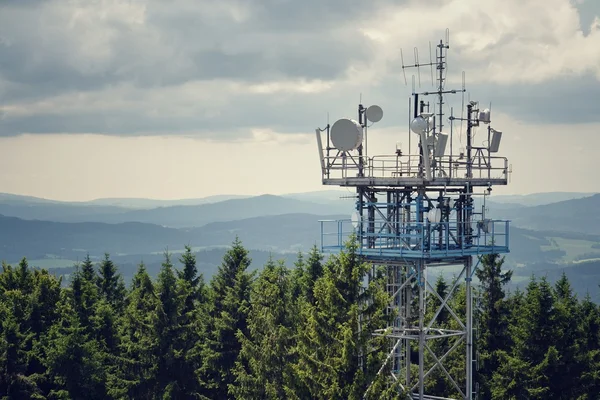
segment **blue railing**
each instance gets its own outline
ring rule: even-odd
[[[440,259],[473,255],[479,255],[509,252],[509,221],[503,220],[487,220],[483,222],[473,222],[469,224],[453,222],[430,223],[426,222],[416,222],[401,224],[393,224],[382,221],[376,221],[370,224],[366,223],[359,224],[355,229],[349,219],[342,220],[321,220],[321,251],[328,253],[339,252],[344,246],[352,233],[356,233],[359,244],[359,253],[366,256],[387,258],[394,257],[419,259],[423,258],[432,259]]]

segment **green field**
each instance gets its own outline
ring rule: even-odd
[[[592,247],[598,242],[584,240],[570,239],[558,237],[551,237],[547,238],[553,243],[549,246],[542,246],[541,250],[555,250],[559,249],[565,251],[566,255],[559,261],[570,263],[576,261],[583,261],[587,259],[586,255],[591,255],[589,259],[597,258],[600,254],[597,248]]]

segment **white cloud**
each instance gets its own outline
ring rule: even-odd
[[[450,66],[455,72],[465,68],[470,82],[491,82],[504,84],[535,83],[547,81],[564,75],[594,73],[600,81],[600,52],[594,50],[600,47],[600,25],[597,18],[586,36],[580,27],[578,9],[568,0],[445,0],[441,2],[412,2],[406,7],[391,7],[378,13],[361,28],[364,34],[372,40],[378,55],[375,59],[378,74],[389,72],[385,68],[392,63],[397,69],[400,63],[399,47],[404,47],[406,64],[414,62],[412,49],[415,45],[420,46],[420,62],[429,62],[429,49],[425,40],[432,38],[434,46],[445,35],[437,27],[446,27],[450,29],[451,60],[460,64]]]

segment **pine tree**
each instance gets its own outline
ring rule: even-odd
[[[499,366],[498,351],[507,348],[510,343],[510,339],[508,334],[509,312],[508,306],[505,300],[505,293],[503,288],[509,283],[512,276],[512,271],[503,272],[504,257],[501,258],[498,254],[491,254],[480,257],[480,265],[476,271],[476,275],[479,281],[479,295],[481,300],[479,308],[475,308],[475,319],[478,323],[477,329],[479,330],[475,347],[479,360],[479,368],[475,376],[480,385],[480,391],[484,397],[489,397],[489,380]]]
[[[189,246],[185,246],[185,251],[179,260],[183,267],[178,273],[178,292],[182,298],[182,308],[179,318],[177,349],[179,355],[177,371],[178,379],[183,389],[182,395],[189,398],[201,391],[195,373],[201,364],[201,354],[194,351],[194,345],[200,342],[206,333],[206,289],[203,276],[197,272],[196,257]]]
[[[97,279],[97,283],[100,295],[109,303],[113,306],[119,314],[124,306],[123,301],[126,292],[124,283],[121,275],[118,273],[117,268],[111,259],[108,253],[105,253],[105,259],[101,262],[99,270],[99,275]]]
[[[82,326],[88,334],[93,331],[92,321],[96,306],[99,299],[98,292],[98,288],[95,283],[95,276],[89,274],[89,266],[84,263],[83,269],[76,265],[72,278],[70,286],[73,293],[74,307],[79,317]]]
[[[510,332],[514,345],[509,349],[498,351],[498,360],[499,366],[492,379],[490,386],[493,398],[519,398],[543,399],[553,395],[550,386],[550,380],[558,364],[559,354],[554,345],[556,341],[555,323],[557,318],[554,292],[545,277],[538,282],[532,276],[522,300],[518,301],[518,308],[512,310],[514,317],[510,327]]]
[[[119,345],[120,353],[119,359],[120,373],[110,381],[110,395],[115,398],[127,398],[152,399],[158,391],[157,387],[158,351],[158,339],[156,331],[157,310],[160,306],[153,282],[148,274],[143,262],[138,265],[137,271],[133,278],[131,289],[127,296],[126,307],[119,329],[120,341]]]
[[[6,399],[27,399],[41,395],[41,391],[34,380],[27,376],[27,340],[26,335],[21,332],[21,327],[16,318],[4,304],[0,302],[0,392]]]
[[[578,392],[582,399],[593,399],[600,398],[600,309],[597,304],[593,304],[589,292],[581,303],[578,314],[580,320],[578,324],[580,336],[578,338],[579,345],[577,357],[577,363],[581,365],[582,373],[577,380],[578,386]]]
[[[86,256],[82,264],[81,265],[81,273],[82,279],[83,279],[88,282],[94,282],[97,278],[96,272],[93,264],[88,253]]]
[[[383,361],[382,340],[373,338],[371,334],[375,328],[384,325],[384,310],[388,300],[381,277],[371,282],[370,286],[363,290],[362,281],[370,266],[361,263],[358,256],[356,240],[353,236],[346,245],[346,249],[337,256],[331,256],[325,265],[323,276],[316,280],[313,291],[314,299],[303,299],[300,308],[300,323],[298,327],[297,362],[293,365],[294,375],[299,387],[295,394],[299,398],[326,399],[357,399],[362,397],[369,381],[375,378],[375,374]],[[379,398],[378,393],[374,390],[370,395]],[[359,330],[359,315],[363,315],[362,322]]]
[[[59,306],[61,318],[49,329],[45,351],[47,355],[45,361],[47,369],[46,376],[52,387],[48,395],[52,398],[72,398],[103,399],[107,397],[106,388],[106,372],[102,363],[103,358],[96,340],[90,338],[81,325],[77,314],[74,309],[73,300],[69,292],[62,291]]]
[[[282,262],[275,263],[271,258],[265,266],[253,286],[251,294],[251,308],[248,319],[249,335],[244,335],[240,330],[237,335],[242,344],[240,355],[235,366],[236,383],[230,386],[229,394],[238,399],[260,398],[265,399],[277,399],[286,398],[286,391],[289,387],[291,376],[290,368],[292,359],[291,348],[293,337],[293,330],[291,314],[292,302],[290,295],[289,271]]]
[[[556,369],[549,378],[549,384],[551,392],[556,394],[556,399],[568,399],[577,398],[580,393],[579,377],[584,373],[584,365],[578,361],[578,356],[580,349],[580,341],[578,340],[582,335],[580,322],[583,316],[579,315],[579,307],[577,298],[573,293],[569,282],[563,270],[561,277],[554,285],[556,317],[554,328],[555,339],[553,344],[560,356],[555,367]]]
[[[171,262],[169,253],[165,251],[165,259],[162,265],[157,281],[157,291],[159,302],[159,306],[157,310],[156,328],[155,328],[158,341],[156,356],[158,360],[158,366],[156,375],[159,395],[163,398],[174,399],[182,398],[188,389],[185,380],[180,378],[187,378],[181,375],[185,370],[185,354],[183,349],[181,319],[184,299],[178,288],[174,268]]]
[[[198,273],[196,265],[196,258],[190,247],[186,245],[185,247],[185,251],[179,260],[182,265],[183,263],[183,270],[177,272],[179,280],[179,284],[184,297],[184,307],[182,311],[183,323],[185,325],[189,324],[193,318],[193,314],[196,306],[205,302],[206,298],[206,289],[203,275]]]
[[[202,364],[198,371],[206,396],[210,398],[227,398],[229,385],[234,383],[235,379],[233,369],[241,348],[241,343],[238,337],[238,332],[248,336],[247,318],[250,306],[250,290],[253,274],[246,272],[251,262],[246,249],[242,245],[241,241],[236,237],[231,249],[226,252],[217,273],[211,281],[209,317],[205,343],[200,343]]]
[[[311,304],[314,303],[314,296],[313,292],[315,283],[323,274],[323,267],[322,263],[323,259],[323,255],[318,250],[316,246],[313,246],[311,250],[304,266],[304,272],[301,280],[302,284],[303,295]]]

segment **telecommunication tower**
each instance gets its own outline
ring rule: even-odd
[[[403,69],[429,67],[433,78],[435,67],[437,84],[434,90],[418,93],[413,77],[412,99],[409,103],[409,136],[416,135],[417,148],[397,149],[389,155],[369,155],[366,150],[368,125],[379,122],[383,116],[383,110],[376,104],[366,107],[359,103],[357,119],[343,118],[316,130],[323,184],[356,188],[356,209],[349,220],[321,221],[321,250],[326,253],[341,251],[348,236],[354,232],[359,245],[358,254],[375,268],[383,266],[387,272],[387,287],[392,299],[388,309],[395,316],[391,326],[382,326],[374,335],[385,335],[390,341],[388,355],[378,374],[385,374],[411,399],[446,399],[434,393],[425,394],[426,381],[436,372],[449,382],[460,399],[473,399],[476,394],[473,378],[474,361],[473,342],[473,304],[472,281],[476,268],[473,257],[489,254],[509,253],[509,221],[488,219],[485,207],[475,207],[474,196],[489,196],[493,185],[508,185],[509,166],[507,158],[497,156],[502,133],[491,127],[490,109],[480,109],[478,102],[468,101],[465,117],[455,117],[451,111],[448,117],[450,131],[444,133],[444,95],[462,93],[463,106],[465,90],[464,76],[461,90],[445,88],[449,37],[447,30],[446,37],[437,44],[435,62],[430,55],[430,63],[420,64],[416,48],[414,65],[402,65]],[[435,286],[428,279],[428,269],[459,266],[460,272],[445,295],[437,292]],[[449,354],[464,351],[464,368],[446,368],[445,362]],[[453,310],[451,299],[464,286],[465,312]],[[476,128],[484,128],[483,137],[481,146],[474,145]],[[466,125],[465,131],[454,132],[454,120]],[[437,300],[435,309],[427,310],[428,297]],[[422,99],[435,96],[434,110]],[[455,152],[456,134],[464,147]],[[451,320],[442,325],[439,320],[441,313]]]

